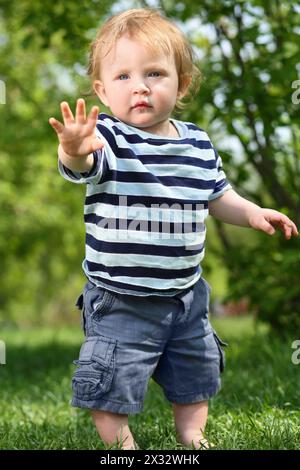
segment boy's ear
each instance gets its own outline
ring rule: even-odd
[[[189,75],[183,75],[180,77],[178,91],[177,96],[179,100],[185,96],[190,85],[192,80],[192,77]]]
[[[106,94],[105,89],[103,83],[99,80],[95,80],[93,84],[93,87],[95,92],[99,98],[102,103],[106,106],[109,107],[109,105]]]

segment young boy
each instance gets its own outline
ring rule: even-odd
[[[53,118],[49,120],[59,139],[59,170],[66,179],[76,183],[88,183],[84,214],[86,226],[86,253],[83,268],[88,280],[78,304],[83,310],[83,324],[85,336],[73,380],[73,406],[90,408],[99,434],[105,444],[120,442],[123,449],[135,449],[136,445],[128,425],[128,414],[140,413],[150,377],[160,384],[168,400],[172,403],[176,428],[181,443],[198,448],[208,445],[203,436],[208,412],[208,399],[218,393],[224,362],[223,345],[208,321],[209,287],[201,275],[200,262],[204,256],[205,218],[209,214],[227,223],[258,229],[272,235],[278,226],[287,238],[298,234],[295,224],[286,216],[274,210],[261,208],[239,196],[230,186],[222,169],[221,160],[205,132],[193,124],[171,119],[172,111],[198,79],[191,48],[178,28],[156,11],[137,9],[119,14],[109,19],[101,29],[92,45],[89,70],[95,91],[101,102],[110,109],[112,117],[103,113],[98,116],[98,109],[95,105],[86,118],[84,100],[78,99],[75,118],[66,102],[60,103],[64,124]]]

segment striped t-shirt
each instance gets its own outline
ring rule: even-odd
[[[94,166],[88,173],[77,173],[67,169],[59,160],[59,170],[63,177],[75,183],[87,183],[84,216],[86,231],[86,250],[83,269],[88,279],[97,285],[121,293],[140,295],[173,295],[193,285],[202,276],[200,263],[204,256],[205,220],[208,214],[208,201],[221,196],[227,190],[231,188],[222,169],[221,159],[204,131],[192,123],[171,119],[179,134],[178,138],[165,138],[128,125],[111,116],[100,113],[95,133],[104,143],[104,148],[94,153]]]

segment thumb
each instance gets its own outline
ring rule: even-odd
[[[103,148],[104,146],[104,144],[99,138],[95,137],[92,142],[91,144],[92,146],[93,151],[95,151],[99,149],[99,150]]]
[[[273,235],[275,232],[275,228],[265,219],[263,217],[257,225],[257,228],[261,230],[270,235]]]

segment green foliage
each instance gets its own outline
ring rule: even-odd
[[[282,241],[279,235],[274,235],[271,240],[262,235],[256,246],[246,249],[237,246],[231,249],[232,257],[228,264],[231,273],[230,278],[233,280],[228,298],[233,299],[248,296],[251,311],[255,312],[258,320],[267,323],[278,336],[290,336],[300,331],[300,318],[299,314],[300,296],[299,284],[297,280],[300,261],[300,253],[297,241]],[[245,273],[242,277],[240,273]]]
[[[161,2],[169,16],[185,22],[193,20],[200,23],[199,28],[194,28],[190,34],[200,58],[199,64],[204,77],[199,96],[190,105],[184,116],[188,120],[197,122],[208,130],[222,157],[227,175],[234,188],[243,196],[264,207],[271,207],[285,213],[300,225],[300,144],[300,104],[292,101],[293,83],[299,77],[299,36],[300,18],[298,6],[291,0],[284,2],[265,2],[261,0],[239,1],[227,0],[195,2],[187,0],[178,4],[166,1]],[[251,306],[257,310],[257,319],[268,322],[275,332],[282,334],[286,331],[299,331],[299,319],[300,293],[297,264],[299,260],[299,240],[287,242],[282,235],[271,239],[266,236],[256,237],[255,246],[241,233],[216,225],[223,247],[218,253],[228,269],[228,294],[232,300],[248,296]]]
[[[81,262],[84,252],[82,209],[85,188],[66,183],[57,173],[57,138],[47,122],[50,116],[60,117],[59,102],[67,99],[73,108],[77,97],[90,86],[85,76],[88,45],[100,23],[119,2],[100,0],[75,2],[66,0],[51,1],[0,0],[0,79],[6,83],[6,105],[0,104],[0,169],[2,176],[0,187],[0,205],[1,209],[0,242],[1,276],[0,305],[1,322],[41,323],[67,316],[72,301],[82,285]],[[176,2],[163,0],[156,2],[171,18],[180,22],[189,35],[199,54],[199,64],[204,76],[201,92],[178,117],[195,122],[207,129],[222,157],[228,177],[240,194],[262,205],[282,210],[299,223],[300,217],[299,105],[292,103],[293,83],[299,77],[299,16],[296,4],[290,0],[283,2],[213,0]],[[218,269],[213,270],[215,256],[227,269],[228,289],[232,298],[248,297],[258,313],[257,318],[268,322],[278,331],[295,328],[299,325],[296,314],[299,297],[297,266],[299,241],[287,242],[281,237],[254,237],[254,244],[245,236],[216,224],[216,231],[221,241],[211,258],[208,249],[205,261],[212,271],[212,279],[218,278]],[[126,2],[126,6],[148,6],[147,1]],[[97,102],[89,97],[88,107]],[[219,291],[224,292],[224,282]]]
[[[18,1],[0,1],[0,79],[6,83],[6,104],[0,104],[0,124],[1,132],[0,169],[2,177],[0,185],[0,205],[1,209],[0,242],[1,275],[0,308],[1,322],[16,322],[20,324],[37,323],[68,317],[64,310],[70,310],[70,303],[82,287],[81,263],[84,253],[84,231],[82,210],[85,188],[66,184],[57,172],[57,137],[48,123],[49,116],[60,118],[59,102],[67,99],[73,107],[81,89],[89,89],[83,71],[87,64],[88,45],[95,30],[114,2],[95,0],[92,6],[89,1],[80,2]],[[93,102],[88,98],[89,107]]]

